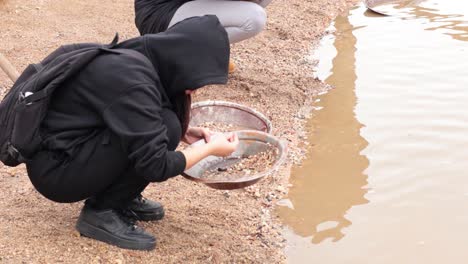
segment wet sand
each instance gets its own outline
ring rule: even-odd
[[[291,165],[300,161],[305,149],[301,142],[305,135],[302,128],[314,95],[327,90],[327,86],[311,77],[311,62],[306,58],[311,46],[318,41],[333,18],[339,13],[347,9],[355,0],[276,0],[268,8],[269,20],[267,30],[258,37],[233,46],[232,57],[238,69],[231,77],[227,86],[215,86],[204,89],[195,97],[195,101],[211,99],[237,102],[254,108],[265,114],[272,122],[274,127],[273,134],[289,142],[289,159],[279,172],[246,189],[233,191],[217,191],[178,176],[162,184],[153,184],[143,193],[146,197],[160,201],[165,205],[167,212],[165,220],[154,223],[141,223],[143,227],[157,236],[159,242],[155,251],[145,252],[124,250],[79,236],[73,227],[83,203],[59,204],[48,201],[35,191],[28,179],[24,167],[12,169],[0,166],[0,222],[0,263],[7,263],[132,263],[266,263],[283,263],[285,259],[283,253],[284,243],[280,233],[279,223],[271,213],[276,201],[286,194]],[[107,42],[119,31],[122,40],[137,36],[133,21],[133,2],[128,0],[122,1],[105,1],[68,2],[47,0],[33,1],[0,1],[0,50],[20,71],[29,63],[38,61],[61,44],[92,41]],[[11,83],[4,73],[0,71],[0,96],[4,95]]]

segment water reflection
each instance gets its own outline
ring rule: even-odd
[[[426,28],[426,30],[441,30],[444,34],[448,35],[457,40],[464,41],[468,41],[468,21],[464,20],[463,21],[464,15],[456,14],[442,14],[441,10],[420,6],[415,6],[409,10],[409,14],[413,16],[413,18],[419,18],[428,19],[431,25],[437,25],[432,27]]]
[[[406,11],[418,5],[426,0],[412,0],[414,1],[408,0],[365,0],[365,4],[367,8],[377,14],[387,16],[401,16]]]
[[[354,85],[356,80],[355,65],[355,49],[356,39],[353,34],[353,29],[347,17],[343,16],[338,18],[335,23],[338,32],[342,33],[336,37],[334,44],[337,54],[334,59],[331,74],[325,81],[336,88],[322,96],[316,106],[323,107],[320,111],[315,111],[309,125],[311,131],[309,136],[312,146],[309,151],[309,158],[305,162],[302,167],[294,169],[292,180],[294,187],[290,189],[289,199],[292,203],[294,209],[286,207],[279,207],[278,211],[285,224],[291,227],[296,234],[305,237],[312,237],[312,243],[316,244],[328,239],[337,242],[345,236],[343,229],[352,224],[346,217],[347,211],[354,206],[368,203],[368,200],[364,197],[366,193],[367,177],[364,173],[369,164],[368,159],[359,153],[368,145],[366,140],[360,136],[360,130],[362,126],[355,117],[354,110],[357,102]]]
[[[434,3],[433,1],[424,1],[418,0],[414,1],[402,0],[398,1],[392,0],[369,0],[365,3],[370,9],[379,14],[397,16],[403,19],[426,19],[428,23],[426,23],[432,26],[425,29],[428,30],[438,30],[451,37],[457,40],[464,41],[468,41],[468,22],[461,11],[468,4],[461,1],[446,1],[438,3]]]
[[[295,209],[280,208],[285,224],[283,235],[288,240],[285,252],[289,263],[341,263],[351,264],[374,263],[465,263],[468,253],[464,247],[468,242],[467,230],[468,216],[468,184],[466,175],[468,151],[466,136],[468,132],[468,93],[465,88],[468,78],[463,69],[468,68],[468,43],[442,34],[441,30],[425,30],[439,25],[425,18],[405,19],[395,16],[367,17],[365,6],[361,5],[350,12],[349,21],[357,29],[350,29],[347,19],[339,18],[336,23],[336,40],[331,36],[324,39],[317,55],[319,76],[326,74],[326,81],[338,87],[322,97],[318,105],[323,107],[310,122],[311,156],[305,167],[294,170],[289,205]],[[456,0],[428,0],[420,5],[435,14],[464,14],[464,18],[450,18],[446,20],[468,20],[468,5]]]

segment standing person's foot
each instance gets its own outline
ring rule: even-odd
[[[118,210],[108,209],[100,210],[92,208],[90,205],[86,204],[82,210],[76,225],[76,228],[81,235],[111,244],[122,248],[140,250],[150,250],[155,248],[156,242],[156,238],[139,227],[135,225],[135,223]]]
[[[141,195],[140,195],[128,203],[124,208],[130,214],[126,215],[135,220],[144,221],[151,221],[160,220],[164,217],[165,213],[163,206],[158,202],[152,201],[145,198]]]
[[[229,62],[229,68],[228,72],[231,73],[233,73],[235,70],[235,65],[231,59]]]

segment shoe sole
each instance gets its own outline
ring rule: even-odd
[[[128,240],[117,237],[106,231],[98,228],[85,222],[81,221],[81,222],[77,223],[76,228],[82,236],[83,236],[104,242],[113,245],[117,246],[121,248],[137,250],[150,250],[154,249],[156,245],[156,241],[150,241],[140,242]]]
[[[142,212],[134,212],[138,215],[138,219],[136,220],[143,221],[156,221],[164,219],[165,213],[163,210],[162,212],[152,213],[146,213],[146,214]]]

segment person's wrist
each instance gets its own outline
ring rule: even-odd
[[[207,143],[203,146],[205,146],[205,150],[207,155],[213,155],[214,151],[215,153],[214,143],[213,145],[210,141],[210,143]]]

